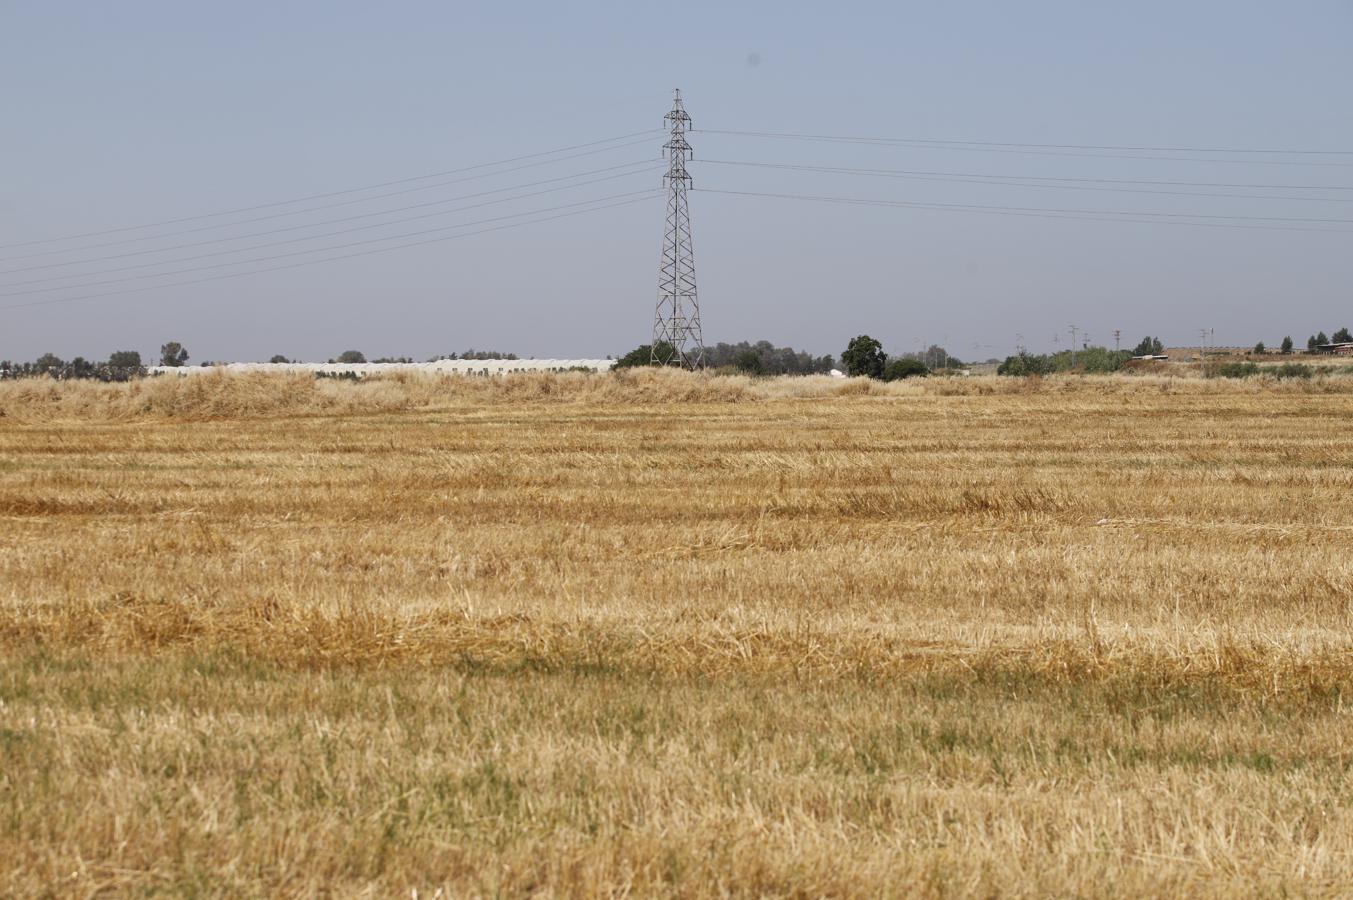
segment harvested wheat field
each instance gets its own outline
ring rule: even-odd
[[[33,381],[0,383],[0,893],[49,896],[136,895],[603,896],[1346,895],[1353,863],[1353,491],[1353,378],[1294,383],[1153,378],[939,379],[888,386],[817,379],[764,380],[645,373],[331,383],[303,377],[209,376],[97,387]]]

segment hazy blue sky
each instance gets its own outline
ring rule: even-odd
[[[658,127],[673,87],[682,87],[695,122],[693,175],[699,188],[1014,207],[1353,220],[1353,191],[1159,186],[1160,191],[1318,196],[1326,200],[1220,198],[834,175],[715,164],[711,160],[1018,176],[1353,187],[1353,155],[1285,157],[1324,165],[1193,162],[791,141],[702,133],[703,129],[1045,144],[1353,150],[1353,3],[1341,2],[784,3],[123,2],[0,2],[0,243],[10,244],[261,204],[493,161]],[[862,207],[695,192],[691,203],[706,341],[764,338],[833,354],[864,330],[897,351],[944,339],[959,356],[1008,354],[1020,332],[1032,348],[1048,348],[1072,323],[1110,344],[1112,329],[1184,343],[1210,325],[1218,343],[1274,342],[1353,322],[1353,223],[1310,223],[1331,233],[1015,217],[933,209]],[[255,252],[253,257],[431,228],[659,186],[657,136],[650,143],[350,207],[215,231],[36,257],[28,254],[138,236],[141,232],[0,250],[0,306],[133,287],[133,293],[0,311],[0,357],[99,356],[125,346],[149,353],[169,338],[185,342],[195,359],[326,358],[346,348],[421,358],[474,346],[538,356],[592,356],[623,352],[649,339],[663,214],[662,199],[405,250],[201,284],[155,289],[156,278],[89,289],[46,289],[242,258],[225,256],[172,265],[164,261],[311,234],[304,231],[156,254],[122,254],[441,199],[650,159],[637,175],[453,215]],[[162,267],[72,277],[151,261]],[[49,265],[106,255],[120,258],[76,266]],[[1201,159],[1252,159],[1210,152]]]

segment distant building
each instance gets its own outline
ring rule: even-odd
[[[509,360],[505,359],[473,360],[458,359],[421,363],[231,363],[214,366],[148,367],[147,371],[152,374],[169,374],[184,376],[221,370],[229,372],[262,372],[311,373],[329,375],[351,375],[359,378],[404,371],[449,375],[480,376],[494,376],[528,372],[548,372],[555,373],[581,371],[606,372],[614,366],[615,360],[585,359],[551,359]]]
[[[1353,342],[1322,344],[1317,346],[1318,351],[1322,353],[1345,356],[1346,355],[1353,355]]]

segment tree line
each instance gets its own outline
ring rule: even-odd
[[[817,356],[788,347],[776,347],[770,341],[756,342],[718,343],[704,349],[704,364],[707,369],[730,371],[756,376],[828,374],[838,367],[833,355]],[[942,367],[960,367],[962,362],[936,344],[921,353],[906,353],[890,359],[879,341],[866,334],[851,339],[841,356],[840,366],[849,376],[893,380],[927,374],[932,370],[922,360],[923,356],[943,363]],[[656,345],[642,345],[616,359],[615,368],[621,368],[671,365],[676,354],[671,344],[661,341]]]
[[[835,366],[834,358],[830,355],[816,357],[806,352],[787,347],[776,347],[771,342],[763,340],[753,343],[744,341],[733,344],[722,342],[704,348],[704,364],[706,368],[731,370],[753,375],[828,374]],[[616,359],[615,368],[624,368],[671,364],[676,352],[670,343],[660,342],[655,346],[647,344],[642,345]]]
[[[32,362],[0,361],[0,378],[43,377],[66,379],[96,380],[106,382],[125,381],[146,375],[146,366],[139,351],[131,350],[113,351],[105,361],[90,361],[79,355],[67,361],[51,352],[45,353]],[[167,366],[182,366],[189,360],[189,353],[180,343],[171,341],[161,346],[159,365]]]

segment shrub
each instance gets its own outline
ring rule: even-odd
[[[613,368],[618,369],[641,367],[652,365],[669,365],[675,354],[675,349],[669,342],[659,342],[656,346],[656,353],[653,345],[641,345],[618,359]]]
[[[996,367],[996,374],[1017,376],[1030,375],[1046,375],[1053,371],[1052,362],[1048,357],[1040,353],[1019,352],[1013,356],[1007,356],[1004,362]]]
[[[1247,378],[1259,373],[1260,367],[1254,362],[1247,361],[1243,362],[1231,362],[1220,365],[1211,370],[1208,377],[1223,378]]]
[[[1308,379],[1313,376],[1314,370],[1311,366],[1300,363],[1285,363],[1285,364],[1266,370],[1266,374],[1270,374],[1277,378],[1283,379],[1290,378]]]
[[[905,379],[911,377],[923,377],[930,373],[927,368],[921,361],[911,358],[898,358],[890,361],[885,365],[882,376],[884,381],[893,381]]]
[[[769,341],[763,340],[753,343],[743,341],[733,344],[721,342],[705,348],[704,360],[706,367],[714,369],[728,367],[740,368],[739,359],[750,351],[760,357],[763,368],[755,373],[769,375],[827,373],[834,367],[834,358],[830,355],[815,357],[805,351],[801,351],[788,347],[777,347]]]

